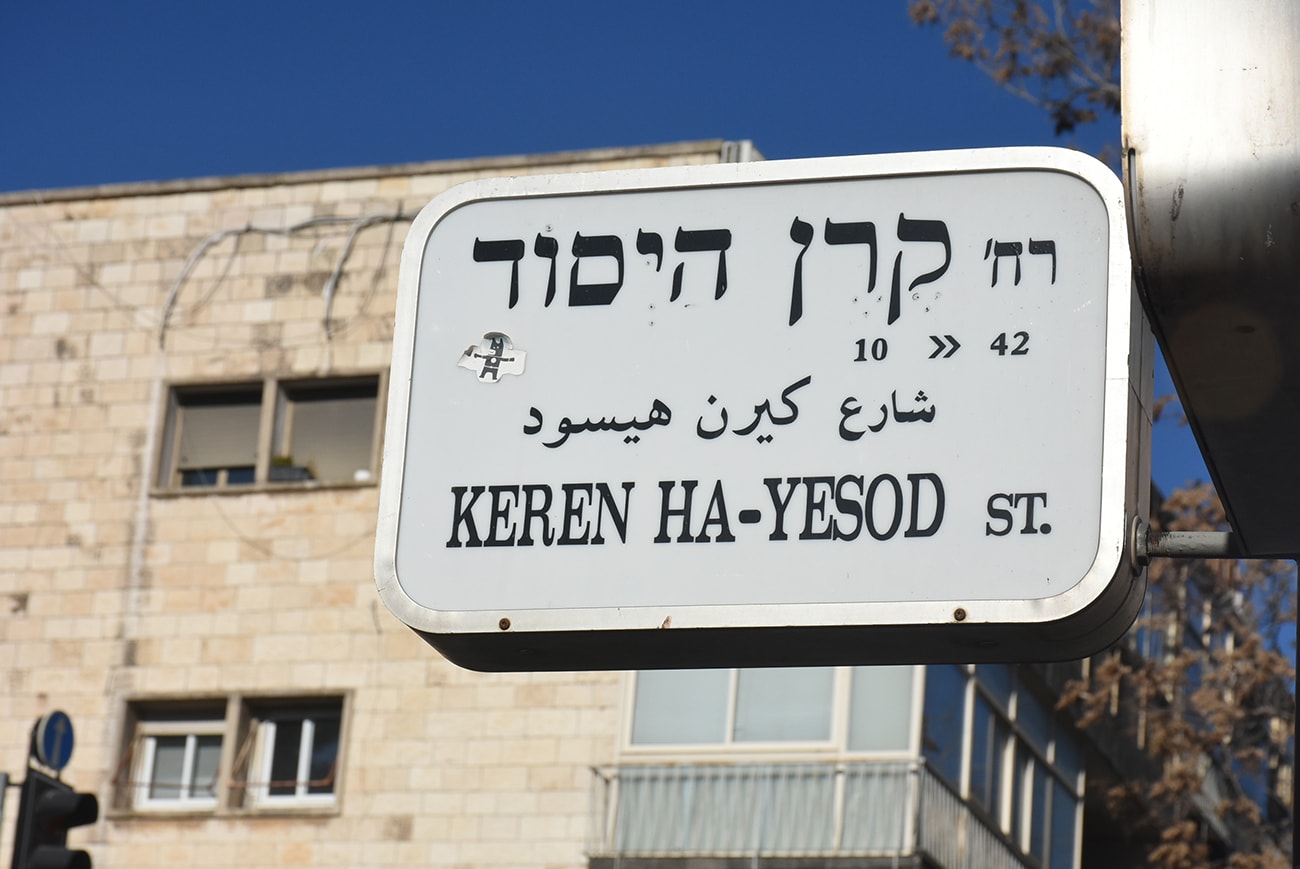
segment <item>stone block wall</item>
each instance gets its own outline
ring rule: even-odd
[[[550,156],[0,195],[0,674],[0,769],[21,781],[32,722],[55,708],[71,715],[77,744],[64,778],[100,796],[101,820],[71,837],[102,867],[209,867],[336,866],[577,867],[585,864],[591,766],[615,760],[626,678],[618,673],[486,675],[462,671],[442,659],[387,612],[374,589],[372,563],[378,490],[374,480],[333,487],[256,486],[234,493],[168,491],[158,477],[171,386],[381,373],[389,366],[399,254],[410,219],[432,196],[463,180],[494,175],[718,162],[722,142]],[[321,811],[250,810],[232,781],[242,703],[298,695],[342,698],[344,711],[335,803]],[[139,812],[132,807],[134,711],[142,705],[190,699],[228,710],[220,806],[185,812]],[[11,789],[0,834],[0,859],[9,860],[18,792]]]

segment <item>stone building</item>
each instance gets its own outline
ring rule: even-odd
[[[63,778],[100,797],[100,821],[72,835],[100,867],[400,866],[575,867],[708,857],[740,865],[773,855],[786,865],[1077,866],[1084,804],[1083,750],[1032,674],[1003,667],[596,673],[490,675],[463,671],[443,660],[381,607],[371,571],[398,258],[409,221],[430,198],[460,181],[497,175],[697,164],[755,157],[748,143],[713,142],[359,169],[0,194],[0,585],[0,770],[21,781],[33,720],[59,708],[75,723],[76,747]],[[0,850],[11,849],[17,791],[11,791]]]

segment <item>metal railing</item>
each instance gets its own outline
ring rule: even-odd
[[[588,851],[591,857],[840,857],[902,857],[924,854],[947,869],[1022,869],[1030,864],[1000,834],[991,828],[920,761],[863,761],[849,762],[758,764],[631,764],[593,769]]]
[[[1020,869],[1034,865],[1003,836],[972,811],[950,786],[922,765],[920,771],[920,796],[918,816],[918,849],[945,869],[984,869],[988,867]]]

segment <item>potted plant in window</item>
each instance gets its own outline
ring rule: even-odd
[[[293,455],[278,455],[272,457],[268,471],[268,482],[301,482],[313,480],[315,476],[309,466],[295,464]]]

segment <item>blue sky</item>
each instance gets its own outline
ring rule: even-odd
[[[939,31],[911,25],[904,0],[796,4],[768,2],[474,2],[260,2],[186,3],[119,0],[111,3],[8,4],[0,19],[0,114],[9,133],[0,142],[0,189],[358,165],[712,138],[751,138],[769,159],[957,147],[1056,143],[1047,117],[946,55]],[[1117,136],[1117,122],[1076,141],[1088,151]]]
[[[1096,153],[1119,138],[1119,119],[1107,119],[1068,138],[1055,137],[1047,114],[1003,91],[969,65],[948,57],[939,30],[911,25],[904,0],[806,3],[657,0],[653,3],[589,2],[423,2],[375,0],[369,4],[292,0],[211,3],[117,0],[111,2],[7,3],[0,18],[0,192],[147,180],[313,169],[718,138],[751,139],[768,159],[1015,145],[1061,145]],[[1207,476],[1188,430],[1167,422],[1157,427],[1154,477],[1165,488]],[[1172,391],[1167,375],[1159,374],[1156,393]]]

